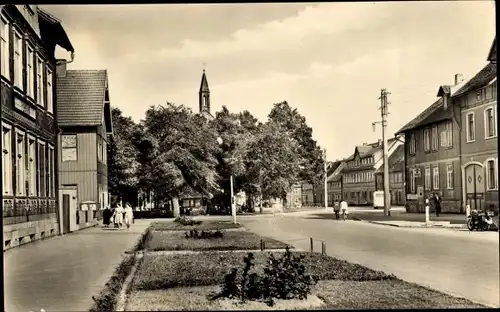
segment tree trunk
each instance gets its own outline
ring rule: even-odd
[[[173,197],[172,200],[173,206],[173,210],[174,218],[180,217],[180,209],[179,202],[177,197]]]
[[[260,195],[259,206],[260,214],[264,213],[263,212],[262,199],[262,195]]]

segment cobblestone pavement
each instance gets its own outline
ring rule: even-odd
[[[150,220],[137,220],[130,230],[113,230],[96,227],[83,230],[66,235],[32,243],[4,252],[5,273],[4,284],[5,311],[12,312],[40,311],[43,307],[46,311],[87,311],[93,304],[92,296],[99,293],[111,276],[116,266],[123,258],[126,250],[132,248],[149,224]]]
[[[332,256],[396,275],[402,279],[491,306],[498,307],[500,290],[499,281],[499,235],[494,232],[470,232],[466,230],[448,230],[429,228],[405,228],[375,225],[351,220],[341,221],[322,218],[312,215],[304,215],[293,217],[276,216],[265,219],[241,219],[242,224],[253,232],[291,244],[297,248],[310,249],[309,237],[315,238],[314,251],[321,251],[321,240],[327,243],[327,254]]]

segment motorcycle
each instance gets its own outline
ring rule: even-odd
[[[467,223],[467,227],[469,231],[473,231],[474,229],[484,231],[489,231],[493,224],[493,218],[491,217],[491,213],[485,213],[481,211],[473,210],[469,216],[468,217]]]

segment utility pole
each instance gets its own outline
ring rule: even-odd
[[[324,202],[325,210],[329,209],[328,208],[328,203],[327,184],[327,177],[328,179],[327,172],[327,162],[326,153],[326,149],[323,150],[324,162],[324,198],[325,204]]]
[[[388,151],[388,147],[386,134],[387,120],[388,111],[387,106],[388,106],[387,97],[388,93],[386,89],[382,89],[380,98],[381,102],[381,115],[382,131],[383,151],[384,181],[384,216],[390,216],[390,202],[391,198],[390,195],[389,172]]]

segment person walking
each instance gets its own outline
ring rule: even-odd
[[[130,204],[128,203],[126,203],[124,211],[124,222],[127,228],[127,230],[131,228],[130,227],[133,222],[133,210]]]
[[[340,205],[341,210],[343,217],[344,222],[346,219],[347,221],[348,209],[348,205],[346,201],[344,200],[343,199]]]
[[[436,215],[436,217],[440,217],[439,216],[441,212],[441,199],[438,194],[439,193],[435,193],[434,196],[434,203]]]
[[[115,222],[118,226],[119,229],[121,229],[123,225],[124,209],[121,205],[119,202],[115,210]]]
[[[103,223],[105,228],[108,228],[110,223],[111,217],[113,213],[109,208],[107,205],[103,211]]]
[[[334,204],[334,211],[336,220],[339,220],[340,218],[340,203],[337,201],[335,201]]]

